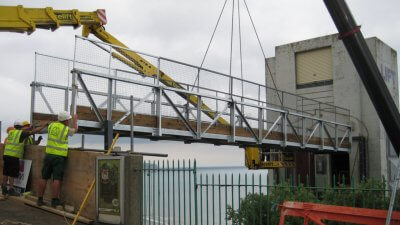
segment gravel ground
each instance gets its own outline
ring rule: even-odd
[[[65,218],[48,212],[37,208],[26,205],[21,201],[11,198],[6,199],[8,200],[0,200],[0,225],[64,225],[71,224],[72,220],[68,219],[68,224],[65,219]],[[78,223],[79,225],[83,225],[82,223]]]

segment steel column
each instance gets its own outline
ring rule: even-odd
[[[31,98],[30,115],[30,123],[33,124],[33,114],[35,110],[35,98],[36,88],[36,84],[37,83],[33,82],[31,84]]]
[[[320,133],[320,150],[323,150],[324,146],[324,125],[323,121],[319,121],[320,125],[319,124],[320,131],[319,129]]]
[[[156,110],[157,122],[157,126],[155,134],[157,136],[161,136],[162,134],[162,123],[161,106],[162,106],[161,102],[162,92],[161,87],[157,87],[159,88],[155,88],[156,96]]]
[[[113,88],[113,81],[110,77],[108,80],[108,84],[107,101],[107,115],[106,120],[111,120],[112,116],[113,104],[112,106],[113,100],[113,96],[112,92]]]
[[[232,101],[228,103],[230,108],[230,122],[231,132],[231,136],[229,141],[231,142],[235,142],[236,129],[235,124],[235,103],[232,99]]]
[[[202,98],[203,97],[199,96],[197,98],[197,119],[196,117],[197,125],[197,139],[201,139],[201,114]]]
[[[286,147],[287,145],[287,113],[282,113],[282,115],[281,130],[283,139],[282,142],[282,147]]]
[[[263,110],[264,109],[260,108],[258,110],[258,132],[259,130],[258,135],[258,143],[261,144],[263,139],[264,122],[263,119]]]
[[[302,142],[301,146],[303,150],[305,148],[306,140],[305,134],[306,134],[305,122],[306,118],[302,117],[301,121],[302,119]]]
[[[103,124],[104,134],[104,147],[105,149],[109,149],[112,143],[113,139],[113,122],[110,120],[105,120]]]
[[[64,111],[68,111],[69,99],[69,90],[67,89],[65,90],[64,105]]]
[[[71,89],[72,87],[71,94],[71,100],[70,113],[71,115],[75,115],[76,113],[76,104],[78,91],[77,80],[77,74],[76,72],[72,72],[72,78]],[[75,65],[75,60],[74,63]]]
[[[83,150],[85,147],[85,136],[86,135],[82,134],[81,139],[81,149]]]
[[[134,110],[133,101],[133,97],[131,94],[130,99],[130,114],[131,114],[130,118],[131,122],[130,135],[130,145],[131,149],[130,147],[131,152],[134,152]]]

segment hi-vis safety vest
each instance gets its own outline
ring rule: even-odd
[[[68,153],[68,137],[69,127],[59,122],[54,122],[49,125],[48,130],[48,139],[46,147],[46,153],[49,154],[67,157]]]
[[[5,146],[4,155],[9,156],[15,157],[20,159],[23,157],[24,153],[24,142],[20,143],[20,137],[22,133],[22,131],[20,130],[11,130],[8,135],[7,140],[7,142]]]
[[[29,136],[26,140],[26,144],[29,145],[33,145],[34,143],[33,138]]]

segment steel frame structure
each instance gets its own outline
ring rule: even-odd
[[[92,65],[109,71],[101,72],[79,68],[78,64],[91,64],[87,62],[77,61],[76,50],[74,56],[72,73],[72,85],[63,85],[41,82],[36,79],[31,85],[32,89],[31,106],[31,115],[35,112],[36,92],[42,98],[50,114],[54,114],[54,110],[42,90],[43,87],[65,91],[64,110],[68,110],[69,104],[71,113],[76,113],[78,93],[84,93],[98,121],[78,120],[79,126],[100,129],[107,129],[103,126],[107,121],[111,121],[113,111],[118,104],[125,111],[124,115],[115,121],[110,122],[108,129],[124,131],[135,133],[135,137],[139,137],[136,133],[147,134],[143,136],[155,139],[167,139],[182,140],[188,142],[200,142],[229,145],[248,146],[276,145],[283,147],[293,147],[301,149],[310,149],[320,151],[336,151],[349,152],[351,147],[351,125],[329,120],[284,108],[271,106],[260,99],[260,94],[254,98],[234,95],[233,90],[228,93],[200,86],[198,78],[196,84],[191,85],[177,82],[181,86],[186,86],[186,89],[166,86],[160,82],[160,68],[156,76],[152,77],[152,82],[145,82],[138,80],[114,76],[117,70],[111,67],[112,54],[114,46],[82,37],[76,37],[98,47],[99,44],[108,45],[110,58],[108,65]],[[120,123],[131,115],[140,104],[151,104],[152,108],[148,114],[157,116],[157,126],[153,128],[134,125],[125,125]],[[161,110],[165,107],[171,107],[176,114],[176,118],[183,122],[187,130],[178,130],[163,128],[161,122],[165,116]],[[126,96],[112,92],[117,82],[134,86],[145,87],[152,91],[141,96]],[[208,133],[209,129],[221,121],[222,117],[228,118],[230,129],[230,135]],[[107,91],[90,90],[84,79],[90,77],[106,81],[107,85]],[[193,96],[197,101],[197,105],[189,105],[189,99],[185,104],[177,103],[170,95],[185,96]],[[218,109],[218,103],[215,109],[204,109],[203,99],[211,100],[225,105],[223,109]],[[211,72],[218,76],[227,76],[230,80],[239,79],[219,73],[172,60],[167,60],[170,62]],[[250,137],[236,135],[237,124],[244,127],[250,133]],[[270,135],[277,130],[282,134],[281,140],[269,139]],[[106,97],[105,101],[97,105],[93,99],[93,95]],[[248,115],[243,109],[250,108],[257,112],[257,116]],[[106,106],[107,118],[102,117],[99,109]],[[311,144],[310,140],[317,137],[321,139],[320,144]],[[168,59],[145,54],[155,58],[160,66],[160,61]],[[128,108],[121,101],[133,101]],[[201,126],[203,122],[210,123],[205,130]],[[288,134],[295,136],[295,140],[288,141]],[[134,71],[128,71],[133,75],[143,75]],[[312,126],[307,127],[306,121],[311,122]],[[190,123],[194,121],[198,125],[194,127]],[[262,86],[257,84],[260,93]],[[346,139],[349,143],[344,145]],[[216,115],[212,118],[208,115]],[[209,94],[211,91],[216,94]],[[278,116],[269,116],[273,114]],[[329,143],[325,143],[327,139]]]

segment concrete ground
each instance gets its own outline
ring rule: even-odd
[[[26,205],[21,201],[10,198],[6,199],[8,200],[0,200],[0,225],[64,225],[71,224],[72,220],[68,219],[68,224],[64,217],[33,207]],[[79,225],[83,225],[82,223],[78,223]]]

